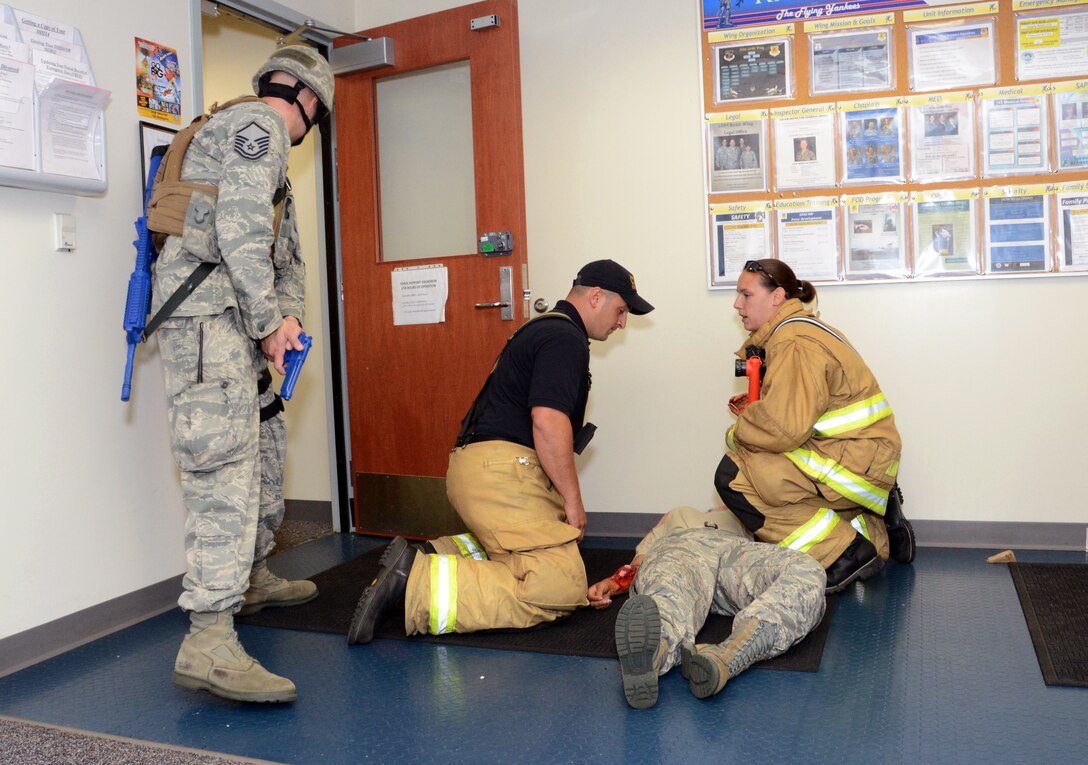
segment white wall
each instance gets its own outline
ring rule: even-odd
[[[0,452],[4,488],[0,508],[0,533],[6,544],[0,559],[0,639],[173,577],[183,572],[183,510],[176,468],[169,453],[160,365],[155,340],[139,348],[131,403],[119,402],[125,347],[121,325],[128,277],[134,265],[134,219],[139,215],[142,188],[135,94],[135,36],[177,49],[183,76],[183,125],[193,117],[194,74],[188,1],[150,5],[121,0],[22,0],[15,7],[78,27],[85,42],[97,84],[113,93],[106,110],[108,192],[92,198],[0,187],[0,228],[3,232],[5,347],[0,386],[4,418]],[[297,499],[329,499],[326,441],[323,431],[309,448],[292,449],[287,496]],[[77,251],[64,255],[52,252],[52,213],[73,213],[77,222]],[[316,3],[292,0],[292,6],[311,15],[335,8],[340,16],[321,20],[350,26],[350,6],[331,0]],[[319,382],[298,397],[312,418],[324,428],[323,385]],[[312,315],[320,313],[318,292],[309,288]],[[294,493],[299,473],[318,476]],[[317,226],[311,210],[310,229]]]
[[[601,429],[580,465],[589,510],[658,513],[681,502],[705,507],[716,501],[711,481],[729,422],[726,399],[742,387],[732,374],[733,353],[746,337],[731,308],[732,294],[707,291],[697,4],[693,0],[610,3],[579,0],[523,0],[519,2],[528,238],[534,297],[561,298],[581,263],[612,256],[635,272],[641,292],[659,309],[647,317],[631,317],[627,331],[594,348],[590,417]],[[821,287],[820,307],[825,319],[843,329],[868,360],[893,403],[905,443],[901,475],[911,517],[966,521],[1088,522],[1088,510],[1073,479],[1080,468],[1079,449],[1088,426],[1083,387],[1088,371],[1083,339],[1088,280],[1059,278]],[[365,28],[458,5],[440,0],[355,0],[357,27]]]
[[[731,373],[731,353],[745,337],[730,309],[731,295],[706,291],[695,2],[524,0],[520,1],[529,242],[535,295],[561,298],[578,266],[597,257],[614,257],[632,269],[657,310],[593,351],[594,390],[590,415],[602,428],[581,466],[590,510],[656,512],[680,502],[708,506],[714,499],[710,479],[728,420],[725,399],[740,386]],[[0,639],[181,573],[183,512],[176,471],[168,452],[160,369],[154,341],[140,350],[131,404],[118,401],[125,345],[120,325],[140,196],[133,42],[135,35],[177,48],[181,57],[186,121],[192,118],[193,76],[187,3],[145,5],[121,0],[27,0],[17,7],[78,26],[84,36],[98,84],[114,92],[107,110],[109,192],[97,199],[0,187],[8,339],[0,375],[5,436],[0,442],[3,483],[0,536],[8,542],[0,559]],[[1088,522],[1077,484],[1079,446],[1088,427],[1082,383],[1088,376],[1082,338],[1088,281],[1071,278],[823,288],[824,317],[846,331],[872,364],[893,402],[906,443],[902,471],[911,515],[924,519]],[[455,5],[438,0],[355,0],[354,16],[346,3],[292,1],[292,7],[358,29]],[[51,253],[51,213],[76,215],[79,249],[68,256]],[[292,448],[291,470],[305,470],[309,453]]]

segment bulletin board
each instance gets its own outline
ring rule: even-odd
[[[104,107],[111,93],[96,86],[87,51],[81,34],[74,26],[0,4],[0,185],[86,195],[104,194],[107,186]]]
[[[841,3],[784,0],[774,3],[700,0],[708,288],[732,289],[746,260],[773,257],[788,262],[800,278],[824,285],[1088,274],[1088,3],[1069,0],[999,0],[970,4],[948,4],[946,0],[857,0]]]

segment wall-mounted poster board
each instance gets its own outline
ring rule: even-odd
[[[104,109],[110,93],[96,86],[87,52],[80,31],[73,26],[0,4],[0,185],[87,195],[102,194],[107,188]]]
[[[699,0],[703,95],[701,120],[706,127],[706,232],[709,288],[733,289],[740,264],[768,246],[770,255],[797,266],[812,282],[840,284],[1088,275],[1088,192],[1088,3],[1077,0],[992,0],[963,4],[941,0],[856,0],[852,2]],[[742,172],[728,145],[741,134],[758,145],[758,168]],[[772,210],[769,232],[740,216]]]

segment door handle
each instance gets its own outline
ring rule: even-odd
[[[513,302],[512,267],[508,266],[503,266],[498,269],[500,285],[498,301],[492,301],[475,303],[475,309],[490,309],[497,308],[501,310],[501,319],[505,321],[512,321],[514,317]]]

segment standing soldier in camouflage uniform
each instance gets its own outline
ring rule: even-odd
[[[317,597],[316,587],[309,581],[285,581],[270,573],[265,563],[283,513],[282,486],[286,442],[280,402],[271,387],[268,360],[282,375],[285,350],[301,350],[305,268],[299,251],[294,206],[286,176],[288,153],[333,106],[334,80],[327,62],[309,46],[293,45],[278,49],[253,77],[255,97],[242,98],[216,110],[191,138],[180,171],[184,216],[183,232],[168,237],[154,268],[155,312],[177,291],[190,293],[159,327],[173,454],[180,470],[187,517],[185,541],[187,566],[179,605],[190,613],[191,627],[177,655],[173,679],[179,685],[242,701],[269,702],[294,701],[297,691],[291,680],[270,673],[244,651],[233,628],[233,614],[301,603]],[[195,280],[197,267],[205,262],[216,266]]]
[[[825,611],[825,573],[813,558],[788,548],[757,542],[725,507],[703,513],[687,506],[673,509],[638,545],[634,560],[614,575],[590,587],[586,597],[598,609],[609,607],[612,595],[622,593],[633,568],[638,572],[631,587],[633,594],[618,613],[615,632],[625,696],[632,708],[649,708],[658,700],[658,678],[680,663],[693,695],[703,699],[721,691],[727,681],[755,663],[781,654],[818,625]],[[719,645],[693,644],[709,613],[734,616],[732,634]]]

